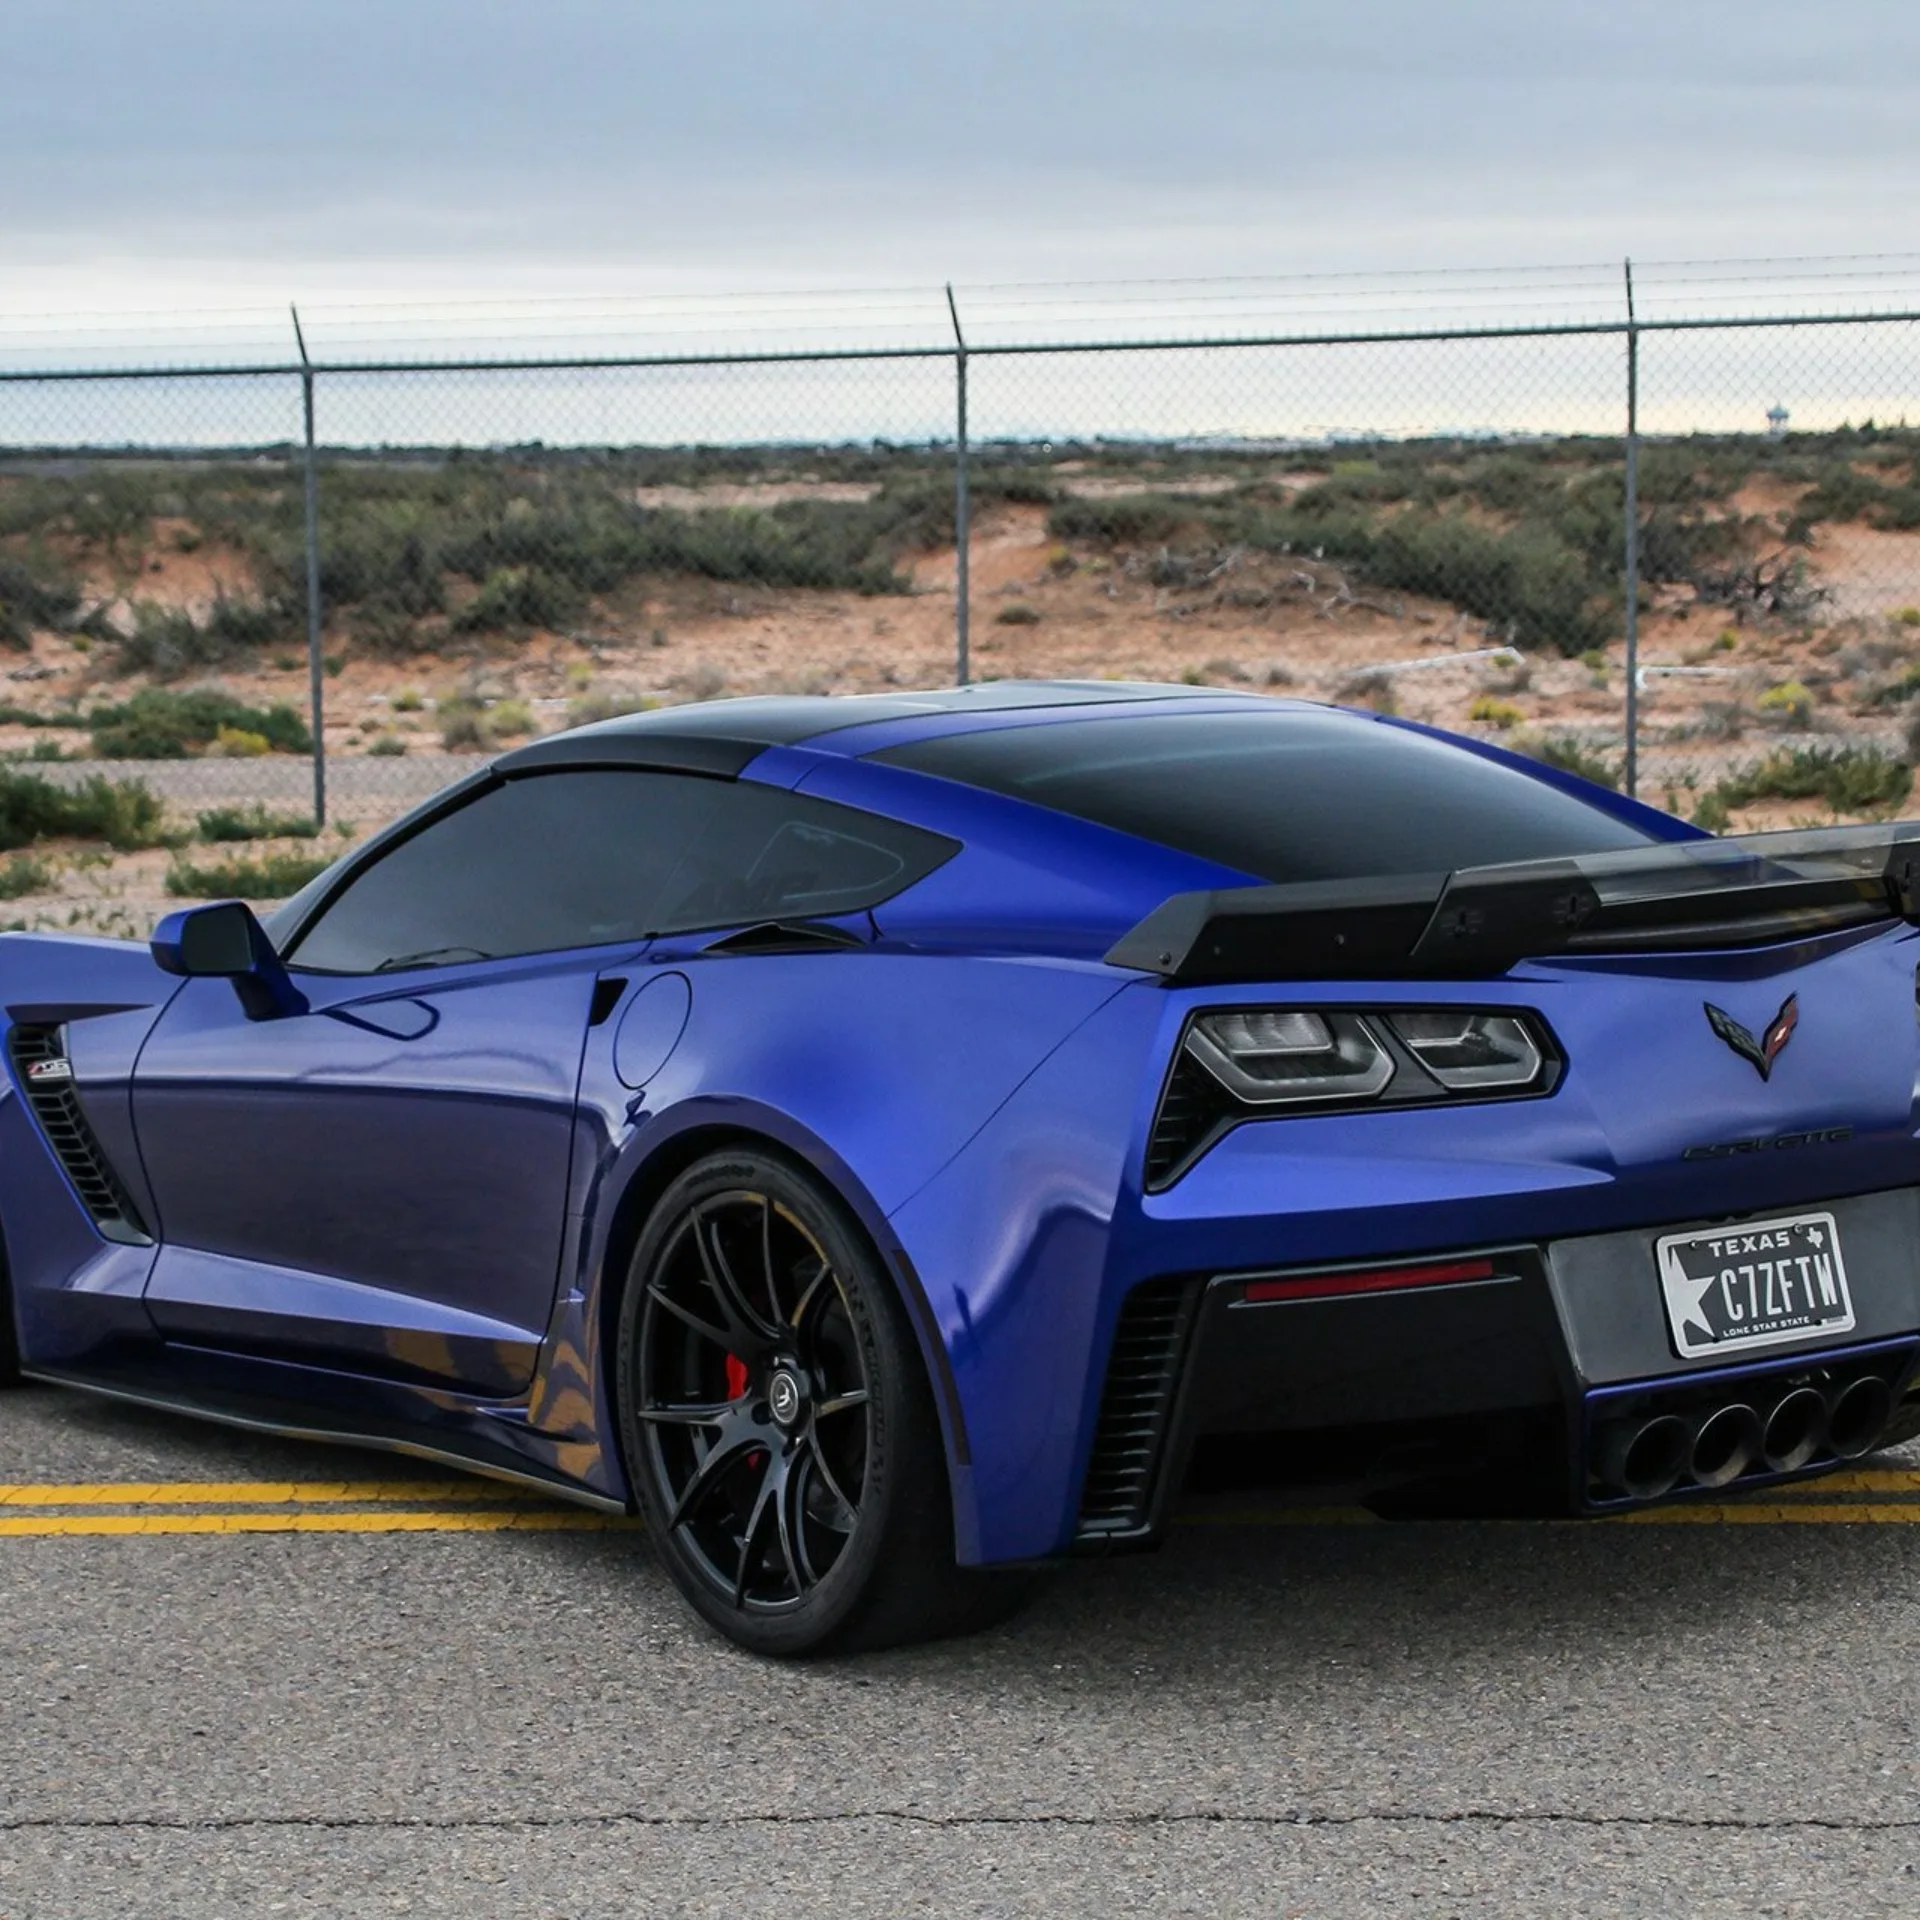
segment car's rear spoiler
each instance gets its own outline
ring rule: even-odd
[[[1632,851],[1462,869],[1449,874],[1401,875],[1190,893],[1170,898],[1114,945],[1106,959],[1184,984],[1285,979],[1399,978],[1497,975],[1526,957],[1744,948],[1893,920],[1920,922],[1920,820],[1879,825],[1688,839]]]

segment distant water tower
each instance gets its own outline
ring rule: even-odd
[[[1788,409],[1777,402],[1768,411],[1766,416],[1770,438],[1779,439],[1785,435],[1790,417]]]

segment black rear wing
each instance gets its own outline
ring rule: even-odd
[[[1920,820],[1888,824],[1688,839],[1630,851],[1461,869],[1450,874],[1400,875],[1189,893],[1170,898],[1114,945],[1106,960],[1184,985],[1283,979],[1404,978],[1498,975],[1526,957],[1736,949],[1805,938],[1879,922],[1920,922]]]

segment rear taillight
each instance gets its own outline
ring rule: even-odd
[[[1187,1025],[1151,1131],[1145,1171],[1150,1190],[1170,1185],[1223,1133],[1242,1120],[1384,1108],[1531,1097],[1550,1092],[1560,1076],[1560,1056],[1538,1015],[1513,1009],[1432,1007],[1392,1009],[1255,1007],[1211,1010],[1194,1015]]]

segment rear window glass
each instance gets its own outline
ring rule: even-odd
[[[1338,713],[1277,710],[1223,715],[1133,715],[952,735],[879,752],[873,758],[1040,805],[1225,865],[1271,883],[1442,871],[1486,864],[1653,845],[1655,837],[1576,797],[1514,769],[1426,736]]]

